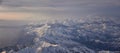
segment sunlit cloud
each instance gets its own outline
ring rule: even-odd
[[[15,13],[11,12],[3,13],[4,12],[0,13],[0,19],[7,20],[23,20],[32,15],[28,13]]]

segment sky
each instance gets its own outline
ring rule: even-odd
[[[70,17],[77,17],[91,15],[106,15],[119,16],[120,14],[120,0],[0,0],[0,19],[7,20],[37,20],[42,18],[43,19],[47,17],[61,18]]]

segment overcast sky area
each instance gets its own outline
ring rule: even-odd
[[[118,16],[120,15],[120,0],[1,0],[0,5],[0,19],[15,19],[22,20],[31,18],[34,19],[39,19],[41,16],[41,18],[50,17],[55,17],[55,18],[59,17],[63,18],[68,17],[77,17],[91,15],[103,15]]]

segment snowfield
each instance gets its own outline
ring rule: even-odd
[[[81,18],[73,19],[69,19],[62,21],[57,21],[49,23],[41,24],[34,24],[26,25],[26,29],[25,27],[24,31],[26,35],[22,38],[20,40],[16,46],[17,49],[19,49],[15,51],[14,48],[12,51],[12,49],[6,52],[11,53],[98,53],[100,51],[108,51],[113,52],[115,53],[116,51],[119,52],[120,50],[120,22],[116,20],[120,19],[120,18],[116,18],[104,17],[96,16],[94,17]]]

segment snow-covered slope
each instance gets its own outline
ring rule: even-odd
[[[109,18],[109,19],[105,17],[97,17],[97,16],[95,17],[79,18],[73,20],[73,19],[66,20],[59,22],[56,21],[51,23],[39,24],[33,24],[27,25],[24,31],[26,35],[18,41],[17,47],[18,49],[17,51],[11,50],[10,49],[9,53],[40,53],[96,53],[102,50],[113,51],[120,51],[120,23],[117,23],[120,21],[116,21],[120,18],[113,18],[115,19]]]

